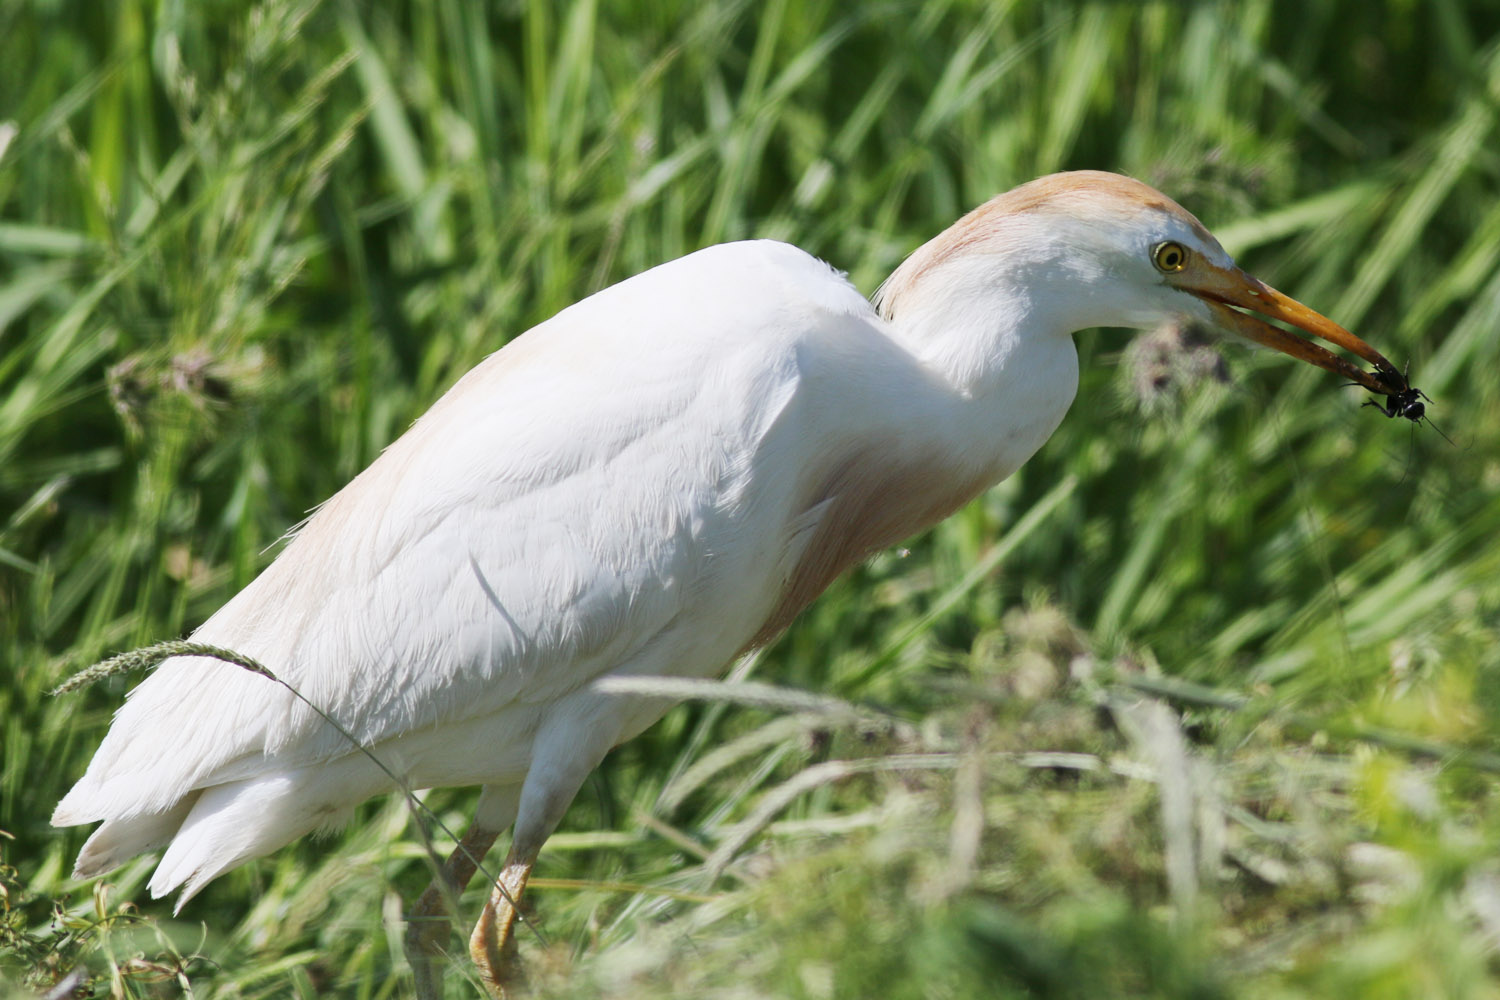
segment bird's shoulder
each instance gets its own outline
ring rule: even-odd
[[[777,240],[759,239],[713,245],[652,269],[615,287],[625,289],[639,281],[643,284],[691,282],[692,287],[707,300],[725,288],[737,288],[758,301],[762,308],[808,309],[810,313],[865,316],[873,313],[868,301],[848,280],[845,274],[819,258],[795,246]]]
[[[622,408],[641,411],[641,419],[651,419],[653,406],[666,406],[697,389],[708,372],[723,379],[734,370],[753,378],[756,365],[775,365],[779,356],[827,335],[831,329],[879,325],[873,309],[841,272],[795,246],[772,240],[750,240],[710,246],[655,267],[592,294],[519,335],[465,374],[417,423],[417,428],[446,421],[465,426],[485,412],[510,421],[522,413],[544,413],[551,419],[586,418],[593,409],[616,417]]]

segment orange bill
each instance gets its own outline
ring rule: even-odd
[[[1168,279],[1177,287],[1206,301],[1224,328],[1270,348],[1341,375],[1375,393],[1390,395],[1405,388],[1407,382],[1397,367],[1367,343],[1329,319],[1267,285],[1238,268],[1221,269],[1201,260]],[[1283,322],[1353,353],[1371,363],[1377,370],[1369,372],[1316,344],[1263,321],[1243,309]]]

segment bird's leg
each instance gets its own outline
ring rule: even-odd
[[[508,991],[523,986],[513,930],[520,901],[541,848],[557,826],[588,775],[620,739],[621,710],[617,699],[585,688],[564,702],[554,702],[547,719],[538,728],[531,747],[532,763],[520,788],[515,791],[515,824],[509,853],[471,936],[470,954],[483,984],[494,1000],[505,1000]]]
[[[512,933],[518,906],[536,859],[536,852],[527,852],[529,856],[521,856],[513,847],[470,938],[470,953],[484,986],[496,1000],[504,1000],[508,990],[521,985],[520,965],[515,958],[516,944]]]
[[[435,1000],[441,995],[438,959],[445,951],[450,929],[449,907],[454,906],[501,830],[510,826],[515,818],[520,786],[485,785],[476,806],[475,817],[449,857],[409,914],[404,947],[413,970],[418,1000]]]
[[[443,954],[450,927],[448,900],[456,898],[468,884],[482,859],[498,837],[498,831],[481,824],[477,819],[467,830],[440,870],[409,912],[405,937],[405,950],[416,981],[416,992],[419,1000],[429,1000],[440,996],[440,978],[437,960]]]

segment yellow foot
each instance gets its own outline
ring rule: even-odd
[[[483,910],[470,938],[470,953],[482,983],[494,1000],[513,1000],[525,986],[524,974],[519,963],[513,929],[517,914],[515,907],[524,891],[534,859],[519,861],[510,857]]]

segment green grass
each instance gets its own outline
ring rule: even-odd
[[[17,127],[0,164],[0,995],[31,996],[80,967],[82,996],[395,997],[410,991],[398,919],[429,873],[404,803],[372,802],[341,835],[297,844],[227,875],[177,917],[145,894],[146,858],[91,886],[66,877],[85,831],[48,828],[52,805],[83,769],[129,682],[50,699],[63,676],[109,653],[185,633],[257,574],[283,531],[365,465],[463,371],[511,337],[593,290],[708,243],[750,236],[785,238],[833,262],[868,292],[906,253],[992,193],[1057,168],[1117,168],[1155,183],[1199,215],[1249,268],[1410,365],[1453,445],[1377,416],[1327,374],[1231,346],[1227,382],[1196,353],[1154,388],[1151,344],[1111,330],[1079,336],[1086,374],[1073,413],[1031,464],[933,532],[840,581],[743,677],[837,696],[858,711],[787,710],[694,700],[605,762],[542,857],[524,958],[542,997],[1500,997],[1500,804],[1495,791],[1500,678],[1500,18],[1484,4],[780,2],[424,4],[55,2],[0,2],[0,117]],[[454,789],[426,800],[451,828],[463,825],[474,794]],[[462,961],[447,978],[451,997],[475,995]]]

